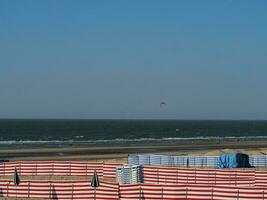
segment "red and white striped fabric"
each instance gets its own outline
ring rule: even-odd
[[[115,182],[116,178],[116,167],[121,165],[123,164],[119,164],[113,163],[115,164],[104,164],[103,169],[103,176],[107,182],[108,181]]]
[[[193,200],[249,200],[267,200],[267,188],[263,187],[247,187],[218,185],[188,184],[189,185],[181,184],[143,184],[119,185],[105,182],[101,182],[99,187],[95,190],[91,187],[89,182],[85,181],[75,181],[71,180],[67,181],[52,181],[42,180],[22,181],[20,185],[16,186],[9,180],[0,180],[0,197],[13,197],[51,199],[65,200],[72,199],[94,199],[94,194],[97,200],[113,200],[117,199],[124,200],[137,200],[141,199],[150,200],[175,200],[173,199],[180,200],[184,199]]]
[[[186,187],[185,185],[173,184],[159,185],[161,184],[154,185],[156,184],[144,184],[140,185],[136,184],[137,185],[121,185],[120,188],[120,193],[121,200],[140,199],[185,199],[186,197]]]
[[[82,181],[70,181],[72,180],[64,181],[47,181],[43,180],[35,181],[37,180],[31,181],[22,181],[18,186],[14,185],[12,181],[6,180],[0,180],[0,196],[5,197],[37,198],[48,199],[89,199],[93,199],[95,194],[96,199],[103,200],[113,200],[118,199],[119,192],[119,186],[116,184],[101,182],[100,186],[95,190],[91,187],[90,182]]]
[[[169,167],[147,166],[143,166],[143,178],[145,183],[151,183],[160,184],[171,183],[194,184],[216,184],[239,185],[255,185],[255,170],[228,170],[210,169],[206,169],[198,168],[200,169],[188,168],[179,168]]]
[[[171,184],[166,184],[162,185],[158,184],[157,185],[153,184],[143,184],[141,185],[124,185],[120,186],[120,194],[121,200],[131,200],[129,199],[136,200],[141,199],[152,200],[156,199],[169,200],[179,199],[198,200],[250,200],[258,200],[267,199],[267,188],[251,187],[246,187],[228,186],[218,185],[214,186],[210,185],[193,185]]]
[[[256,171],[255,176],[255,185],[260,186],[267,186],[267,171]]]
[[[64,162],[66,161],[58,162],[42,162],[40,161],[36,162],[32,162],[27,161],[23,162],[10,162],[0,163],[0,175],[14,175],[14,168],[16,167],[18,171],[19,175],[30,176],[54,176],[52,175],[61,176],[92,176],[94,170],[96,170],[98,175],[100,179],[105,178],[115,180],[116,174],[116,166],[123,165],[118,163],[112,164],[106,164],[102,162]]]

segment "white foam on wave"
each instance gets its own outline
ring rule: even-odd
[[[78,135],[73,137],[77,138],[84,138],[84,136],[82,135]]]
[[[125,138],[107,139],[91,140],[62,140],[15,140],[0,141],[0,145],[5,145],[26,144],[76,144],[91,144],[112,143],[121,143],[142,142],[160,142],[164,141],[165,142],[178,141],[182,141],[195,140],[193,141],[202,140],[221,140],[228,139],[226,140],[233,139],[241,139],[245,140],[256,139],[267,139],[267,136],[239,136],[241,137],[233,136],[227,136],[223,137],[215,136],[206,137],[202,136],[204,137],[174,137],[154,138],[133,138],[129,139]]]

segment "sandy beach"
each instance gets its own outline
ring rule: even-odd
[[[234,152],[250,154],[267,154],[267,141],[230,141],[220,142],[210,141],[208,142],[183,143],[168,145],[149,145],[143,146],[139,145],[131,146],[125,146],[109,147],[105,146],[99,147],[79,147],[37,148],[0,148],[0,159],[7,159],[11,161],[21,161],[25,160],[32,161],[57,160],[62,161],[66,160],[75,161],[94,161],[112,163],[127,163],[127,158],[128,154],[137,153],[150,153],[172,155],[219,155],[225,153],[234,153]],[[21,176],[21,179],[26,180],[83,180],[83,179],[87,180],[88,177],[64,176]],[[8,200],[16,199],[25,200],[30,198],[14,198],[0,197],[0,199],[10,199]],[[12,180],[14,176],[0,176],[0,179],[8,179]]]
[[[113,147],[109,146],[95,147],[85,147],[87,146],[79,147],[57,147],[35,148],[24,147],[16,148],[17,147],[9,148],[0,148],[0,159],[7,159],[11,161],[34,160],[71,160],[96,161],[115,162],[126,163],[128,154],[143,153],[149,153],[173,155],[219,155],[225,153],[233,153],[235,152],[249,154],[267,154],[267,141],[227,141],[223,142],[213,141],[207,142],[181,143],[166,145],[147,145],[143,146],[139,145],[131,146],[119,146]]]

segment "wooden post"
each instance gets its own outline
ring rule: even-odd
[[[197,168],[195,168],[195,183],[197,183]]]
[[[216,174],[217,170],[215,170],[215,185],[216,183]]]
[[[162,188],[162,192],[161,190],[162,194],[162,200],[163,200],[164,195],[163,190],[163,186]]]
[[[120,189],[120,184],[116,184],[118,185],[118,200],[122,199],[121,198]]]
[[[141,188],[141,184],[139,187],[139,199],[142,200],[142,195]]]
[[[50,181],[49,190],[49,198],[52,199],[52,192],[51,187],[51,183]]]
[[[7,197],[9,197],[9,186],[10,182],[8,182],[7,187]]]
[[[21,173],[22,169],[21,171],[22,166],[21,168],[21,161],[19,167],[19,172],[18,172],[20,176],[22,175]]]
[[[96,188],[94,188],[94,200],[96,200]]]
[[[262,192],[263,198],[262,199],[264,200],[265,199],[264,188]]]
[[[4,173],[3,174],[5,177],[5,162],[3,162],[3,167],[4,165],[3,169],[4,167],[3,171]]]
[[[239,200],[239,188],[237,191],[237,200]]]
[[[159,185],[159,169],[157,167],[157,182]]]
[[[211,186],[211,199],[213,200],[213,186]]]
[[[30,198],[30,181],[28,181],[28,198]]]
[[[54,163],[53,161],[52,168],[52,175],[54,175]]]
[[[178,169],[176,169],[176,183],[178,183]]]
[[[235,172],[235,185],[237,185],[237,172]]]
[[[72,184],[72,190],[71,199],[73,200],[74,194],[74,184]]]

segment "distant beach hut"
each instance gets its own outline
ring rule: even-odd
[[[98,177],[96,170],[95,169],[92,177],[91,184],[91,185],[94,189],[94,199],[96,200],[96,188],[100,186],[99,180]]]
[[[16,167],[14,170],[14,183],[15,185],[19,185],[20,183],[20,178],[18,174]]]

